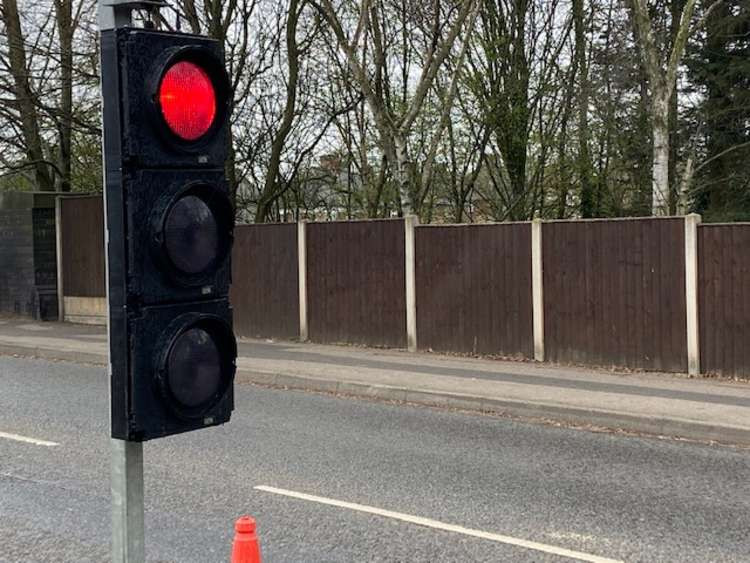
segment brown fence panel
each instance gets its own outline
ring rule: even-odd
[[[299,305],[297,227],[296,223],[251,225],[238,226],[235,230],[235,239],[233,253],[233,283],[229,294],[234,311],[235,332],[240,336],[257,337],[299,338]]]
[[[638,220],[555,222],[543,224],[543,263],[546,358],[553,361],[671,371],[685,371],[687,367],[684,235],[684,221],[680,219],[646,219]]]
[[[425,226],[416,228],[416,285],[418,346],[422,349],[521,357],[533,357],[533,330],[531,264],[531,224],[441,226]]]
[[[106,287],[103,201],[101,196],[62,198],[61,205],[62,258],[63,288],[65,296],[86,297],[106,297]]]
[[[698,230],[699,258],[699,313],[701,368],[704,373],[750,378],[750,224],[729,225],[701,225]]]
[[[324,223],[311,223],[307,225],[307,282],[309,335],[311,340],[321,342],[345,342],[377,346],[402,347],[406,346],[405,279],[405,243],[404,222],[399,219]]]

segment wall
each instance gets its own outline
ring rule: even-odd
[[[37,192],[5,192],[0,195],[0,312],[28,316],[37,319],[52,320],[57,318],[57,280],[56,267],[54,198],[48,194]]]
[[[12,210],[0,210],[0,266],[0,311],[12,314],[33,316],[35,298],[34,293],[33,227],[31,210],[10,209]]]

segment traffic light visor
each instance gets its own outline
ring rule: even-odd
[[[181,139],[187,141],[195,141],[201,138],[211,129],[217,114],[217,96],[215,88],[210,76],[200,65],[188,60],[183,60],[175,63],[166,70],[159,85],[158,97],[162,116],[170,130]]]

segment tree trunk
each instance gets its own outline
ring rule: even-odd
[[[386,181],[386,176],[388,168],[388,158],[385,156],[381,156],[378,172],[374,187],[372,191],[372,197],[367,197],[367,209],[368,217],[377,217],[379,212]],[[368,165],[366,154],[362,155],[362,169],[364,170]]]
[[[669,149],[668,168],[668,197],[667,206],[669,215],[677,213],[678,198],[677,173],[678,145],[678,95],[675,88],[670,97],[668,108],[668,129],[669,133],[668,140]]]
[[[578,135],[579,147],[577,164],[581,193],[581,214],[583,218],[590,218],[596,216],[599,212],[597,203],[595,199],[591,176],[591,161],[589,147],[588,109],[589,101],[589,88],[584,21],[583,14],[583,0],[573,0],[573,4],[575,32],[575,51],[576,63],[579,73],[578,122]]]
[[[527,180],[526,175],[529,138],[529,85],[531,72],[526,52],[526,32],[528,9],[529,4],[528,0],[515,0],[514,31],[512,57],[512,74],[510,100],[511,131],[506,153],[506,158],[513,198],[509,212],[509,220],[524,220],[529,218],[527,211]]]
[[[61,71],[59,122],[58,126],[59,132],[59,165],[61,176],[59,183],[59,191],[66,192],[71,191],[71,160],[72,130],[73,114],[72,91],[73,41],[72,5],[72,0],[55,0],[55,7],[60,46]]]
[[[689,194],[694,175],[695,149],[693,148],[685,161],[685,165],[682,177],[676,198],[677,200],[675,213],[679,214],[687,214],[689,207]]]
[[[633,149],[636,166],[633,172],[636,192],[632,206],[632,212],[639,216],[651,215],[653,195],[652,184],[653,142],[650,121],[651,110],[648,89],[648,76],[642,63],[639,67],[639,76],[638,80],[639,94],[637,111],[635,143]]]
[[[656,215],[667,215],[669,211],[670,194],[669,175],[670,160],[669,137],[669,102],[676,87],[677,70],[686,48],[691,20],[697,0],[686,0],[680,16],[680,21],[673,38],[671,48],[667,50],[668,59],[665,68],[662,62],[662,49],[657,45],[649,11],[648,2],[644,0],[630,0],[633,10],[633,20],[643,63],[647,74],[652,97],[651,108],[653,139],[652,188],[652,213]],[[720,3],[716,2],[709,7],[709,11]]]
[[[398,186],[401,212],[404,216],[412,214],[415,210],[412,204],[412,190],[409,159],[407,142],[406,138],[399,134],[395,134],[394,139],[396,162],[395,172]]]
[[[677,213],[680,200],[679,190],[677,184],[678,134],[678,94],[676,86],[670,96],[668,121],[669,131],[669,171],[668,171],[670,182],[669,213],[673,214]],[[670,15],[671,19],[670,28],[670,38],[671,42],[670,49],[673,49],[679,32],[681,16],[687,0],[670,0]]]
[[[652,181],[652,214],[664,216],[669,214],[670,186],[669,181],[669,138],[668,111],[669,99],[655,94],[652,103],[653,156]]]
[[[20,124],[25,146],[26,158],[30,167],[34,170],[35,184],[36,189],[51,192],[54,188],[53,178],[43,152],[38,117],[35,102],[36,95],[32,92],[29,80],[24,43],[16,0],[2,0],[3,6],[2,14],[6,28],[10,71],[13,77],[14,91],[14,103],[20,116]]]
[[[569,120],[573,111],[573,101],[576,76],[578,71],[577,66],[578,58],[574,58],[573,62],[570,68],[565,88],[564,103],[561,115],[560,132],[557,145],[559,173],[558,172],[559,184],[558,195],[556,209],[556,219],[566,219],[568,198],[571,185],[569,165],[567,156],[568,134],[568,126]]]
[[[286,103],[281,124],[272,142],[270,162],[266,173],[264,186],[257,205],[255,221],[261,223],[266,221],[274,202],[279,196],[278,181],[280,170],[281,158],[287,137],[291,130],[296,110],[297,91],[299,76],[299,50],[296,37],[299,15],[299,0],[290,0],[286,25],[286,42],[289,74],[287,82],[286,95]]]

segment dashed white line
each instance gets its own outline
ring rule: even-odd
[[[10,433],[0,432],[0,439],[6,439],[36,445],[38,446],[51,447],[59,446],[61,444],[53,442],[42,440],[37,439],[19,435]]]
[[[343,501],[267,486],[256,486],[255,489],[266,492],[298,499],[375,515],[426,527],[455,533],[538,551],[591,563],[624,563],[620,560],[612,559],[513,537],[464,527],[446,523],[435,520],[382,509],[365,505]]]

